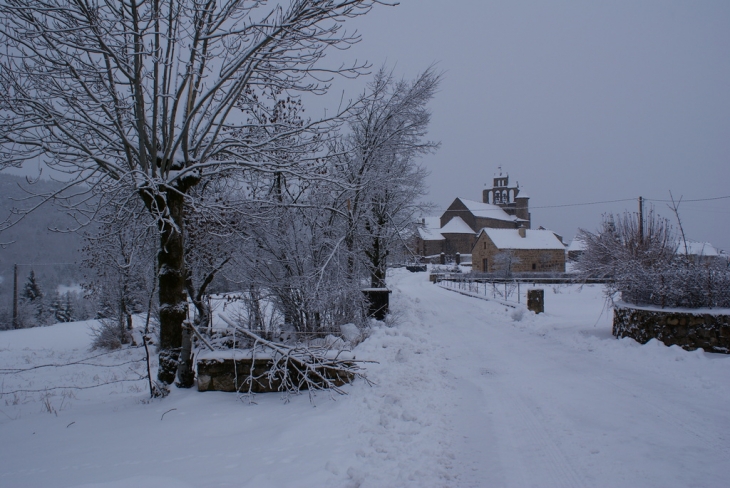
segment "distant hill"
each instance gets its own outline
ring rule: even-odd
[[[42,288],[51,293],[59,285],[73,285],[82,281],[83,273],[79,266],[82,259],[81,250],[83,243],[83,237],[76,233],[68,233],[54,232],[48,229],[56,228],[63,229],[76,227],[75,221],[60,208],[47,204],[30,214],[17,224],[0,234],[0,243],[13,242],[0,250],[0,307],[10,306],[13,286],[13,264],[23,264],[19,268],[19,285],[23,286],[31,269],[35,271]],[[25,178],[0,173],[0,221],[4,221],[14,208],[24,208],[28,202],[21,201],[29,195],[23,188],[28,188],[35,192],[41,192],[60,188],[60,183],[46,180],[41,180],[30,186]]]

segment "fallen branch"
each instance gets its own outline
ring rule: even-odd
[[[161,417],[161,421],[163,420],[165,415],[170,412],[173,411],[177,410],[176,408],[172,408],[163,413]]]
[[[222,314],[218,315],[224,322],[235,330],[253,339],[255,344],[259,344],[273,353],[271,358],[272,364],[265,376],[270,385],[280,381],[279,391],[286,392],[298,392],[303,389],[309,390],[311,399],[312,391],[319,390],[329,390],[343,395],[347,392],[339,387],[357,377],[361,378],[370,385],[374,384],[365,375],[363,370],[356,364],[375,361],[357,361],[353,359],[341,359],[339,351],[335,357],[328,357],[329,348],[313,348],[301,346],[291,346],[269,341],[246,329],[239,326]],[[264,374],[257,377],[253,377],[253,361],[249,379],[252,384],[254,380],[263,379]],[[253,351],[251,357],[256,357]]]
[[[193,324],[192,323],[189,327],[196,336],[197,337],[212,351],[214,351],[215,350],[213,346],[204,338]]]

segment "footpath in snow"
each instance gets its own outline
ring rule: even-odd
[[[730,476],[730,356],[685,351],[653,341],[643,346],[629,339],[615,340],[610,333],[610,312],[605,310],[600,286],[545,286],[545,314],[536,315],[449,291],[429,283],[426,274],[395,270],[390,277],[392,326],[377,326],[355,352],[358,358],[377,360],[367,368],[375,387],[359,382],[347,387],[348,396],[317,395],[313,405],[305,394],[283,403],[279,394],[256,395],[253,405],[235,394],[176,390],[166,400],[147,400],[141,349],[120,351],[64,367],[42,367],[49,364],[68,364],[90,357],[88,323],[63,324],[41,329],[0,332],[0,433],[0,486],[189,487],[235,486],[252,487],[416,487],[643,486],[650,487],[725,486]],[[106,386],[80,390],[63,387],[101,384]]]

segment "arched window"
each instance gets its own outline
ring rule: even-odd
[[[503,203],[509,203],[508,195],[506,191],[503,191],[502,194],[502,199]]]

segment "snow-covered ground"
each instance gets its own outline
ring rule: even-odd
[[[394,327],[379,326],[355,351],[358,358],[380,361],[367,367],[375,387],[359,382],[347,387],[348,396],[318,395],[313,405],[305,394],[285,403],[278,394],[257,395],[253,405],[233,394],[174,389],[167,399],[148,401],[145,381],[132,381],[146,370],[141,349],[119,351],[70,366],[29,368],[51,364],[67,364],[99,353],[89,351],[88,323],[63,324],[40,329],[0,332],[0,458],[0,486],[189,487],[238,486],[249,487],[398,487],[657,486],[727,486],[730,472],[730,356],[687,351],[653,342],[642,346],[629,339],[614,340],[599,286],[546,286],[545,315],[521,314],[501,304],[461,295],[427,282],[427,274],[395,270],[389,280],[393,290]],[[70,390],[64,386],[89,386],[109,382],[99,388]]]

